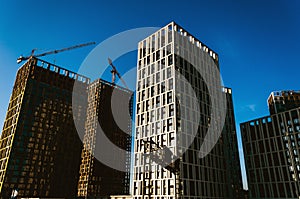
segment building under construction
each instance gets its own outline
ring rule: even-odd
[[[78,184],[78,196],[86,198],[107,198],[111,195],[120,194],[129,194],[130,153],[131,147],[131,121],[133,97],[133,93],[129,90],[103,80],[99,79],[90,84],[88,88],[88,101],[87,116],[85,126],[84,143],[84,147],[82,151],[82,159],[80,167],[80,178]]]
[[[18,197],[41,197],[64,198],[74,198],[77,194],[77,184],[79,176],[80,155],[82,147],[82,143],[75,128],[74,119],[78,122],[84,122],[86,110],[84,99],[86,98],[86,88],[90,80],[88,78],[31,56],[27,61],[18,71],[9,104],[0,142],[0,190],[2,198],[9,198],[13,190],[18,190]],[[82,104],[77,104],[76,107],[72,107],[72,94],[80,96],[83,100]],[[73,92],[73,86],[76,81],[79,86],[77,90]],[[78,114],[73,117],[72,108]]]

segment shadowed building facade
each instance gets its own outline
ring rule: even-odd
[[[227,170],[226,175],[226,183],[228,192],[227,193],[227,198],[244,198],[244,191],[242,187],[242,181],[240,161],[238,147],[237,135],[236,131],[233,101],[232,96],[232,89],[224,87],[223,91],[226,95],[226,101],[227,103],[226,108],[227,106],[226,118],[222,134],[221,140],[224,145],[223,153],[224,151],[226,170]]]
[[[249,190],[249,198],[300,198],[300,163],[299,159],[300,145],[300,108],[297,108],[299,100],[297,92],[285,91],[281,91],[279,92],[272,92],[268,100],[269,107],[271,115],[246,122],[240,124],[243,142],[245,157],[245,161]]]
[[[296,108],[300,106],[300,91],[287,90],[287,91],[272,91],[268,99],[268,104],[269,110],[271,115],[274,114],[282,112]]]
[[[10,196],[13,189],[18,189],[18,197],[41,197],[72,198],[76,197],[76,192],[79,175],[80,155],[82,147],[81,141],[75,127],[74,119],[79,123],[84,121],[85,117],[86,107],[84,107],[85,102],[76,105],[72,107],[72,91],[75,80],[80,85],[78,90],[73,94],[85,100],[87,96],[86,89],[90,79],[44,61],[31,57],[18,71],[9,104],[6,117],[3,128],[0,143],[0,190],[2,199]],[[73,118],[72,108],[78,113]]]
[[[119,195],[129,194],[130,163],[131,139],[131,135],[132,129],[131,120],[133,100],[132,91],[115,85],[104,80],[98,79],[91,83],[88,88],[88,100],[87,117],[85,125],[84,143],[84,147],[82,151],[82,159],[80,169],[80,178],[78,184],[78,196],[88,198],[109,198],[110,195],[121,194]]]

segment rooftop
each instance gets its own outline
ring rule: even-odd
[[[23,64],[20,68],[27,63],[33,59],[36,60],[36,64],[34,64],[38,67],[40,67],[50,71],[54,72],[58,74],[75,80],[84,83],[89,84],[90,82],[90,78],[87,77],[76,73],[64,68],[53,64],[35,57],[34,56],[29,59],[28,60],[27,62]]]

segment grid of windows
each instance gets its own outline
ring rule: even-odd
[[[286,111],[291,109],[296,108],[300,106],[300,91],[295,91],[291,90],[289,91],[275,91],[271,93],[268,99],[268,103],[270,114],[274,114]]]
[[[165,198],[169,199],[182,198],[224,198],[229,196],[226,181],[229,176],[224,154],[225,146],[221,138],[211,152],[205,158],[199,159],[198,154],[210,124],[211,105],[209,92],[204,80],[197,71],[200,65],[207,65],[211,67],[218,67],[218,55],[173,22],[166,26],[139,43],[137,81],[136,118],[135,129],[134,155],[133,199]],[[150,140],[160,148],[167,146],[173,155],[179,156],[179,173],[175,173],[149,160],[146,154],[149,149],[145,141]],[[215,79],[216,75],[212,69],[207,71],[200,71]],[[187,81],[182,80],[179,76],[183,76]],[[217,85],[217,81],[212,81]],[[195,92],[195,95],[189,94]]]
[[[82,158],[80,168],[80,176],[78,184],[78,197],[105,197],[114,194],[129,194],[129,167],[131,159],[131,119],[124,112],[129,110],[130,114],[132,113],[132,92],[128,90],[112,84],[101,79],[97,79],[88,86],[88,99],[87,116],[85,125],[84,146],[82,152]],[[119,148],[123,149],[123,153],[114,155],[115,154],[109,154],[119,162],[114,162],[114,164],[119,164],[122,171],[117,170],[102,163],[93,155],[105,152],[101,151],[101,137],[99,137],[101,130],[112,143]],[[118,114],[124,121],[125,125],[122,129],[116,122],[112,110],[112,106],[118,109]],[[113,95],[117,96],[118,100],[118,104],[113,104]],[[122,108],[123,106],[127,108]]]
[[[73,94],[84,97],[84,92],[89,80],[89,79],[59,67],[35,58],[31,58],[19,69],[16,79],[0,141],[0,190],[2,198],[8,198],[11,194],[12,188],[19,188],[18,196],[23,197],[76,197],[76,185],[78,180],[78,176],[81,146],[81,142],[76,130],[72,110],[72,91],[75,80],[79,76],[83,81],[78,85],[82,85],[83,90]],[[83,105],[78,104],[78,106],[73,108],[77,109],[76,121],[84,120],[81,116],[85,115],[85,109]]]
[[[151,169],[146,168],[145,162],[150,161],[144,159],[143,153],[144,147],[144,140],[150,138],[161,147],[167,146],[171,149],[172,153],[176,153],[174,149],[176,140],[175,133],[175,114],[176,108],[174,92],[174,62],[172,32],[166,27],[157,32],[143,41],[139,43],[139,56],[138,63],[137,86],[136,119],[135,154],[134,171],[134,188],[133,193],[138,199],[144,195],[148,195],[150,191],[154,195],[164,196],[166,198],[174,198],[175,194],[175,185],[174,174],[156,164],[151,164]],[[144,183],[150,175],[152,180]],[[141,173],[145,170],[150,171],[146,173]],[[148,188],[150,184],[153,185],[153,188]]]
[[[300,185],[299,181],[300,177],[299,150],[300,148],[300,133],[299,128],[300,110],[299,108],[265,117],[244,123],[241,124],[241,130],[243,137],[246,165],[250,195],[253,198],[298,198],[300,195],[299,189]]]

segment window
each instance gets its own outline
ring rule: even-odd
[[[148,99],[146,102],[146,111],[148,111],[150,106],[149,101]]]
[[[143,125],[144,123],[144,114],[141,114],[141,120],[140,124]]]
[[[140,111],[140,103],[138,103],[137,106],[137,112],[139,115]]]
[[[165,118],[166,114],[166,109],[167,108],[163,107],[161,109],[161,119]]]
[[[155,119],[155,115],[154,111],[151,111],[151,121],[152,123]]]
[[[167,78],[170,78],[171,76],[171,68],[169,68],[171,67],[167,68]]]
[[[157,50],[156,53],[156,60],[157,62],[160,58],[160,50]]]
[[[150,96],[153,97],[154,95],[154,86],[152,86],[150,90]]]
[[[160,106],[160,96],[157,96],[156,99],[156,106]]]
[[[169,44],[172,40],[172,28],[171,24],[168,28],[168,42]]]
[[[158,47],[162,46],[160,44],[161,39],[160,38],[160,32],[158,32],[157,35]]]
[[[141,96],[142,96],[141,99],[143,101],[145,97],[145,91],[142,91]]]
[[[168,84],[170,84],[168,86],[169,90],[173,89],[173,79],[172,78],[168,80]]]
[[[152,35],[151,39],[152,43],[151,41],[152,45],[152,53],[154,51],[155,47],[155,35]]]
[[[160,94],[160,84],[158,84],[157,87],[157,94]]]
[[[162,93],[165,92],[165,83],[163,81],[161,84],[161,91]]]
[[[169,117],[173,116],[174,114],[174,105],[172,104],[170,105],[169,106]]]
[[[167,49],[167,55],[171,54],[171,45],[168,45],[166,51]]]
[[[158,73],[160,72],[156,73],[156,82],[160,82],[160,73]]]
[[[151,74],[153,74],[155,70],[155,65],[153,64],[151,64]]]
[[[170,55],[168,57],[168,66],[172,65],[173,63],[173,57],[174,56]]]
[[[165,64],[165,59],[163,57],[161,60],[161,68],[164,68]]]
[[[168,119],[167,122],[167,131],[169,131],[173,130],[173,125],[172,127],[173,124],[172,119]]]
[[[172,92],[171,91],[167,93],[167,104],[171,103],[172,101]]]
[[[164,46],[165,44],[165,29],[162,29],[161,32],[161,46]]]

